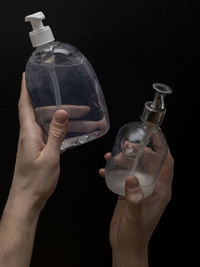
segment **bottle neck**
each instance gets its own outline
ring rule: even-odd
[[[36,47],[35,50],[38,52],[42,50],[45,50],[51,47],[52,47],[53,44],[58,42],[54,41],[56,40],[50,42]]]

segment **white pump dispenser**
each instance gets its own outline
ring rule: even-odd
[[[44,26],[42,20],[45,19],[45,14],[44,16],[43,12],[38,12],[36,13],[35,13],[25,17],[25,22],[30,22],[32,26],[33,30],[29,34],[33,47],[37,47],[51,42],[55,40],[52,32],[50,27],[48,26]]]
[[[42,21],[45,17],[41,11],[36,13],[26,16],[25,21],[31,23],[33,30],[29,34],[33,47],[36,47],[32,53],[26,65],[26,85],[35,113],[36,121],[43,131],[45,136],[48,136],[49,126],[51,122],[53,115],[57,109],[62,109],[68,111],[69,121],[68,132],[63,141],[61,147],[62,151],[91,141],[105,134],[109,129],[109,119],[106,105],[102,90],[94,70],[89,62],[83,54],[70,44],[65,43],[58,41],[54,41],[54,37],[49,26],[44,26]]]

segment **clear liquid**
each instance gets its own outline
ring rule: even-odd
[[[109,189],[115,193],[119,195],[125,196],[125,181],[131,174],[124,170],[120,169],[116,170],[114,170],[107,175],[106,179],[106,183]],[[134,174],[138,179],[142,189],[144,197],[145,198],[151,195],[154,189],[155,184],[154,179],[155,181],[155,176],[139,172],[135,172]]]
[[[103,94],[100,85],[93,69],[88,61],[85,57],[77,58],[77,64],[75,60],[71,65],[63,64],[59,65],[59,60],[63,59],[63,55],[51,56],[50,59],[54,60],[52,64],[37,63],[31,58],[28,63],[26,69],[26,81],[27,87],[35,112],[36,120],[47,136],[53,115],[57,109],[62,109],[67,111],[69,116],[68,132],[64,141],[61,147],[62,150],[89,142],[105,134],[109,129],[109,121],[107,109]]]
[[[112,156],[108,162],[105,169],[105,173],[106,183],[109,189],[114,192],[120,195],[125,195],[125,183],[126,179],[130,176],[136,176],[138,179],[142,189],[145,198],[151,195],[154,189],[156,182],[158,176],[164,161],[168,148],[165,138],[161,131],[156,127],[152,125],[146,124],[142,122],[135,122],[124,125],[119,131],[114,145],[112,151]]]

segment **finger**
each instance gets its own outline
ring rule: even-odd
[[[105,177],[105,168],[100,168],[102,169],[98,169],[100,170],[98,172],[100,176]],[[111,153],[109,152],[105,154],[104,157],[107,162],[110,158],[111,156]]]
[[[133,219],[135,215],[135,212],[139,212],[141,207],[142,202],[144,198],[142,190],[138,180],[136,176],[131,176],[126,179],[125,189],[126,195],[126,196],[128,203],[128,213],[130,218]]]
[[[135,155],[138,151],[138,149],[139,145],[135,143],[132,143],[128,141],[124,141],[126,142],[123,142],[122,147],[123,152],[127,155],[130,156]]]
[[[90,107],[88,106],[84,106],[68,105],[63,105],[62,108],[67,111],[70,119],[77,118],[81,118],[85,116],[85,115],[89,113],[90,109]]]
[[[128,156],[125,154],[121,152],[115,156],[114,159],[115,164],[124,169],[128,169],[127,170],[131,168],[133,166],[135,159],[135,157],[132,157]]]
[[[47,143],[45,149],[46,151],[47,149],[48,153],[59,153],[60,155],[60,148],[63,140],[66,135],[67,131],[68,119],[68,115],[66,111],[62,110],[57,110],[52,119],[52,121],[50,125]]]
[[[104,120],[99,120],[101,121],[71,121],[69,122],[68,131],[71,132],[78,132],[87,133],[92,132],[99,129],[100,130],[106,128],[106,124]]]
[[[169,149],[168,150],[167,155],[165,159],[161,170],[158,177],[158,180],[162,183],[167,185],[171,185],[173,180],[174,172],[174,160]]]
[[[81,118],[85,116],[90,110],[90,108],[89,106],[85,106],[69,105],[62,105],[61,108],[62,109],[66,111],[67,111],[68,115],[69,118],[72,119]],[[41,113],[44,121],[50,121],[53,116],[54,113],[56,112],[57,108],[56,106],[47,106],[43,107],[39,107],[35,109],[36,115],[37,113],[39,118]]]
[[[111,153],[109,152],[105,154],[104,157],[107,162],[111,157]]]
[[[100,176],[104,178],[105,176],[105,170],[106,169],[102,168],[101,169],[100,168],[98,172]]]
[[[161,136],[158,132],[154,131],[152,133],[152,139],[155,151],[159,153],[159,152],[163,151],[163,147],[162,143]]]
[[[26,87],[25,78],[25,73],[23,73],[22,78],[21,90],[20,97],[18,104],[19,116],[20,126],[22,129],[27,128],[29,128],[30,124],[34,122],[35,121],[35,117],[33,109],[30,98],[27,91]]]

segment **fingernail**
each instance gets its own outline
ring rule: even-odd
[[[59,112],[57,113],[55,113],[55,120],[57,123],[64,124],[66,122],[67,118],[66,114],[62,112],[63,113]]]
[[[131,189],[132,190],[138,187],[138,184],[137,183],[133,183],[135,184],[128,185],[128,189]]]

